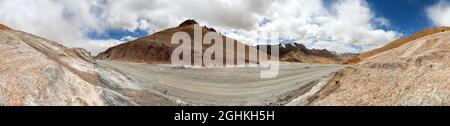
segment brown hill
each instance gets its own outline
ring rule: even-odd
[[[12,30],[12,29],[2,24],[0,24],[0,30]]]
[[[359,63],[359,62],[368,58],[384,52],[401,46],[407,43],[424,37],[438,33],[443,32],[450,30],[450,27],[437,27],[439,28],[428,29],[417,33],[411,36],[399,39],[392,42],[388,44],[383,47],[367,52],[363,53],[358,56],[353,58],[346,62],[346,64],[352,64]]]
[[[167,64],[171,63],[171,57],[173,50],[179,46],[170,43],[172,35],[177,32],[182,31],[187,32],[191,37],[191,41],[193,41],[194,31],[194,25],[199,24],[193,20],[186,20],[177,27],[171,28],[161,31],[149,36],[122,44],[111,48],[103,52],[96,56],[97,59],[106,60],[115,60],[120,61],[141,63],[160,64]],[[314,49],[312,50],[306,49],[303,45],[299,44],[291,44],[286,46],[276,45],[280,47],[280,60],[283,61],[293,62],[312,63],[343,63],[335,54],[330,52],[326,50],[318,50]],[[258,47],[247,46],[241,42],[234,40],[232,44],[225,42],[227,37],[222,35],[224,42],[223,41],[225,49],[234,45],[235,53],[237,52],[236,47],[238,45],[245,46],[246,50],[245,55],[245,62],[248,63],[248,62],[257,63],[257,61],[249,61],[249,50],[255,51],[261,53],[268,53],[266,52],[261,52]],[[208,32],[216,32],[215,29],[202,26],[202,34],[204,35]],[[236,60],[236,54],[233,56],[226,56],[224,48],[224,61],[228,58],[232,58]],[[203,45],[202,53],[212,45]],[[191,52],[192,54],[196,51],[192,50]]]

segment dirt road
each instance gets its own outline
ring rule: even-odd
[[[256,67],[234,68],[176,68],[166,65],[158,65],[140,64],[109,61],[98,61],[103,66],[107,66],[112,67],[138,80],[142,81],[142,86],[159,92],[173,98],[178,101],[187,103],[189,105],[281,105],[287,102],[294,95],[299,95],[302,91],[306,91],[311,87],[310,83],[314,81],[330,74],[344,67],[339,65],[319,65],[305,64],[283,63],[280,66],[280,73],[278,77],[270,79],[262,79],[259,77],[261,68]]]

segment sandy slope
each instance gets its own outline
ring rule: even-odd
[[[279,105],[285,103],[291,95],[300,95],[302,89],[306,90],[311,87],[310,83],[315,80],[323,77],[342,68],[344,66],[336,65],[319,65],[297,64],[283,63],[281,66],[281,72],[279,77],[271,79],[259,79],[259,72],[260,68],[213,68],[209,69],[197,68],[187,68],[183,69],[160,65],[136,64],[120,62],[100,61],[101,65],[109,66],[118,69],[123,72],[144,82],[146,87],[156,90],[173,98],[183,101],[192,105]]]

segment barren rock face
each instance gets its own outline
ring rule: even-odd
[[[99,74],[111,74],[114,71],[105,70],[96,66],[92,61],[92,57],[88,56],[84,51],[77,49],[70,49],[51,41],[18,31],[8,30],[0,30],[0,104],[3,105],[137,105],[129,98],[124,96],[106,87],[99,80]],[[115,83],[127,84],[125,82],[118,82],[116,79],[123,76],[118,75],[102,79],[110,80]],[[123,88],[136,89],[136,87],[126,86],[122,86]]]
[[[414,40],[399,47],[379,54],[362,61],[359,65],[349,67],[338,72],[327,86],[318,93],[312,100],[311,105],[450,105],[450,32],[443,32]]]

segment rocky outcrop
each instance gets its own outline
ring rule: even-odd
[[[152,35],[132,41],[110,48],[104,52],[101,53],[96,56],[96,59],[105,60],[109,60],[131,62],[138,63],[161,64],[171,64],[171,57],[172,53],[179,45],[175,44],[171,44],[171,36],[177,32],[185,32],[189,34],[191,38],[191,42],[194,43],[194,27],[197,23],[193,20],[187,20],[179,25],[179,27],[170,28],[156,33]],[[241,46],[245,46],[246,50],[246,56],[243,60],[248,63],[257,63],[257,61],[253,61],[249,60],[249,50],[254,50],[252,51],[259,52],[256,48],[248,46],[243,43],[239,42],[235,40],[231,42],[226,42],[227,37],[222,35],[224,46],[226,48],[233,46],[236,49],[238,45]],[[211,44],[203,44],[202,47],[201,52],[198,52],[198,50],[191,50],[192,57],[191,61],[193,62],[195,56],[199,53],[203,54],[206,50],[211,47]],[[215,30],[211,28],[205,27],[201,27],[201,31],[203,36],[209,32],[215,32]],[[221,55],[223,55],[225,65],[226,58],[230,58],[237,59],[237,57],[229,55],[225,52]],[[193,65],[191,64],[186,64],[184,65]],[[235,54],[237,51],[235,49]]]
[[[97,55],[96,58],[102,60],[110,60],[130,62],[140,63],[161,64],[170,64],[171,57],[173,50],[180,46],[170,43],[172,35],[177,32],[182,31],[187,32],[191,37],[191,41],[193,41],[194,31],[194,25],[199,24],[193,20],[186,20],[177,27],[164,30],[156,33],[150,36],[132,41],[113,47]],[[338,57],[336,53],[333,53],[327,50],[308,49],[301,44],[295,44],[281,45],[273,45],[280,47],[280,60],[288,62],[315,63],[328,64],[344,62]],[[238,44],[246,47],[245,56],[245,63],[259,63],[256,61],[249,61],[249,50],[262,53],[267,53],[267,51],[263,52],[257,48],[261,47],[263,46],[248,46],[241,42],[234,40],[232,44],[225,41],[227,37],[222,35],[224,42],[223,41],[225,49],[234,45],[235,53]],[[209,32],[217,32],[215,29],[204,26],[202,28],[202,34],[204,35]],[[223,52],[224,61],[228,58],[238,59],[236,56],[230,56]],[[212,46],[208,44],[203,45],[202,53],[208,48]],[[195,50],[191,50],[193,56],[195,54]]]
[[[336,73],[326,87],[321,90],[316,96],[312,97],[310,105],[362,105],[366,106],[379,105],[439,105],[450,105],[450,37],[450,31],[440,31],[437,33],[419,38],[392,49],[364,59],[357,65],[351,66]]]
[[[141,90],[140,86],[133,80],[115,70],[98,66],[88,52],[83,49],[69,49],[55,42],[29,34],[23,32],[11,30],[0,30],[0,97],[2,105],[51,105],[91,105],[95,106],[112,105],[138,105],[133,99],[133,95],[122,95],[122,90],[130,90],[137,91]]]
[[[390,43],[380,48],[369,51],[361,54],[347,61],[345,64],[355,64],[360,62],[372,56],[394,49],[412,41],[431,35],[443,32],[448,31],[450,30],[450,27],[437,27],[439,28],[434,28],[425,30],[417,33],[411,36],[405,37],[406,38],[401,38]]]

